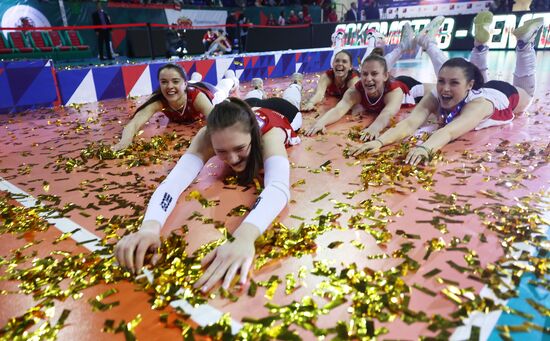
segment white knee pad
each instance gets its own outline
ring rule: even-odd
[[[255,89],[250,91],[245,95],[245,99],[255,98],[258,99],[263,99],[264,92],[262,90],[258,89]]]
[[[534,73],[533,75],[520,77],[514,75],[513,84],[515,86],[521,88],[526,91],[526,92],[529,96],[533,97],[536,89],[536,79]]]

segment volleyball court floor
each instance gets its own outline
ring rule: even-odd
[[[257,256],[249,287],[224,293],[216,289],[204,297],[191,288],[200,273],[199,261],[208,246],[233,232],[256,197],[257,186],[237,187],[218,159],[211,159],[196,181],[181,197],[161,234],[165,237],[161,260],[144,275],[135,278],[116,266],[109,247],[121,235],[136,228],[151,193],[183,153],[199,125],[179,127],[157,113],[128,151],[116,155],[109,151],[137,104],[146,98],[115,100],[0,116],[0,170],[2,193],[0,212],[0,338],[11,339],[18,335],[71,340],[129,339],[162,340],[193,336],[232,339],[232,332],[249,339],[333,338],[346,339],[415,339],[425,337],[541,339],[548,336],[548,292],[546,223],[548,208],[550,100],[550,53],[538,53],[538,92],[531,108],[508,125],[468,133],[444,148],[433,163],[423,168],[403,164],[409,143],[384,148],[381,153],[356,159],[344,157],[347,148],[358,143],[356,132],[373,119],[348,116],[328,129],[328,134],[302,138],[302,144],[287,149],[291,163],[291,202],[257,244]],[[399,62],[395,74],[406,74],[428,83],[436,80],[430,62],[426,59]],[[512,52],[491,52],[491,78],[511,81],[515,57]],[[289,79],[266,80],[267,93],[280,96]],[[311,96],[319,75],[305,75],[303,98]],[[330,100],[315,113],[304,113],[306,127],[331,104]],[[428,125],[417,136],[424,139],[433,128]],[[240,95],[247,93],[247,83],[241,85]],[[408,115],[403,109],[396,120]]]

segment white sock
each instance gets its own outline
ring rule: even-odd
[[[301,127],[303,122],[303,118],[301,112],[297,112],[292,122],[289,123],[291,123],[291,127],[295,130],[293,131],[298,131]]]
[[[212,43],[212,44],[208,50],[206,54],[209,55],[210,55],[217,50],[218,46],[218,43]]]
[[[447,55],[442,51],[438,48],[436,43],[430,43],[427,48],[426,51],[433,65],[436,76],[436,78],[438,74],[441,67],[448,59]]]
[[[397,47],[383,57],[387,60],[386,61],[388,71],[392,69],[397,61],[401,58],[402,54],[402,49],[400,45],[397,45]]]
[[[297,108],[300,109],[301,97],[301,91],[302,87],[297,84],[293,83],[289,85],[289,86],[283,93],[282,98],[286,100],[292,104]]]
[[[255,89],[250,91],[245,95],[245,99],[255,98],[259,99],[263,99],[263,91],[262,91],[258,89]]]
[[[514,75],[514,80],[513,85],[517,86],[525,90],[530,96],[534,96],[536,81],[536,53],[534,49],[533,44],[529,43],[522,49],[516,48],[516,65]]]
[[[222,100],[228,97],[234,85],[235,84],[233,79],[229,78],[225,78],[221,80],[220,80],[218,84],[214,87],[218,90],[217,93],[220,92],[225,96]]]
[[[489,79],[488,76],[487,57],[489,49],[487,48],[486,48],[481,51],[476,47],[474,47],[471,52],[470,57],[470,62],[476,66],[481,72],[486,83]]]

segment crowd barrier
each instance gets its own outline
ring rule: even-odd
[[[109,99],[148,95],[158,87],[157,71],[166,62],[160,62],[60,70],[54,70],[52,61],[22,61],[20,62],[0,62],[0,87],[9,91],[0,91],[0,113],[18,112],[28,108],[49,107],[59,104],[66,105],[95,102]],[[267,79],[289,76],[295,72],[308,73],[320,72],[330,68],[330,61],[333,54],[333,48],[311,50],[281,51],[276,52],[216,57],[212,59],[201,59],[180,61],[176,62],[190,74],[196,71],[202,74],[205,81],[215,84],[221,79],[227,70],[234,70],[240,81],[248,81],[255,77]],[[356,67],[365,51],[364,47],[353,47],[348,49],[352,55]]]

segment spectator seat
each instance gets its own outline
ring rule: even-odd
[[[54,49],[44,37],[43,33],[39,31],[30,31],[29,34],[30,41],[34,48],[38,49],[41,52],[50,52]]]
[[[72,50],[72,46],[65,45],[59,32],[60,31],[47,31],[46,34],[48,37],[54,48],[60,51],[68,51]]]
[[[34,51],[34,49],[28,45],[28,43],[25,37],[21,31],[15,31],[13,32],[9,32],[8,34],[9,40],[11,44],[17,51],[17,52],[26,53],[30,53]]]
[[[89,50],[89,46],[88,45],[84,45],[82,44],[82,40],[79,33],[76,31],[72,30],[70,31],[66,31],[67,36],[70,43],[73,48],[73,49],[80,50]]]

